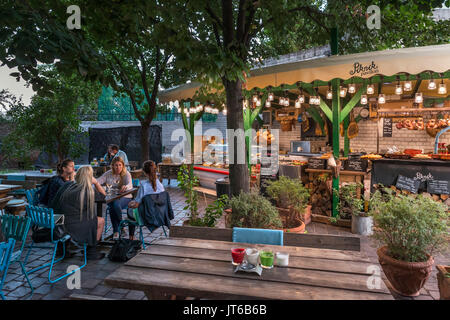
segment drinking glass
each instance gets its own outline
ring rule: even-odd
[[[276,255],[276,265],[279,266],[288,266],[289,262],[289,254],[287,253],[277,252]]]
[[[273,268],[274,259],[274,255],[272,251],[261,251],[260,254],[260,259],[261,267],[266,269],[270,269]]]
[[[245,260],[246,258],[247,262],[253,265],[257,266],[259,261],[259,252],[257,249],[251,248],[247,248],[246,251]]]
[[[232,260],[232,264],[235,265],[240,265],[242,262],[244,258],[245,254],[245,249],[243,248],[232,248],[231,250]]]

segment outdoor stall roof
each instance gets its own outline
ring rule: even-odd
[[[317,80],[322,81],[329,81],[336,78],[344,80],[352,78],[370,78],[376,75],[390,76],[403,73],[415,75],[427,71],[438,73],[447,72],[450,68],[450,44],[441,45],[396,49],[345,55],[337,55],[326,57],[285,63],[252,69],[246,83],[246,89],[264,88],[268,86],[292,85],[299,81],[310,83]],[[199,83],[194,82],[165,90],[158,95],[160,102],[165,103],[170,101],[190,99],[200,87]]]

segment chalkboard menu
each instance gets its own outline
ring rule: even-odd
[[[367,170],[368,163],[367,159],[355,158],[350,158],[348,159],[345,167],[345,170],[353,171],[357,171],[364,172]]]
[[[431,194],[449,194],[449,186],[450,182],[449,181],[439,180],[428,180],[427,183],[427,192]]]
[[[308,163],[308,168],[311,169],[325,169],[327,164],[327,160],[326,159],[314,158],[309,158]]]
[[[420,180],[417,180],[403,176],[404,175],[399,175],[397,179],[396,187],[399,189],[404,190],[406,190],[412,193],[418,193],[419,188],[420,184]]]
[[[383,121],[383,137],[392,137],[392,118],[384,118]]]

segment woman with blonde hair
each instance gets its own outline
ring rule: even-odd
[[[64,215],[64,230],[69,233],[74,241],[79,244],[87,243],[87,258],[91,260],[101,259],[105,254],[98,254],[95,247],[101,236],[104,225],[104,219],[101,217],[97,217],[94,204],[95,196],[93,185],[100,193],[105,194],[105,192],[101,186],[93,176],[93,170],[91,166],[82,166],[76,174],[74,182],[68,182],[61,187],[58,191],[50,205],[57,213]]]
[[[111,165],[111,170],[107,171],[100,177],[97,180],[100,185],[106,184],[108,186],[119,191],[121,193],[125,192],[133,188],[131,174],[127,171],[126,166],[124,161],[121,157],[117,156],[112,160]],[[119,234],[119,225],[122,219],[122,210],[127,208],[128,204],[132,199],[132,195],[130,194],[123,197],[108,204],[109,211],[111,219],[111,223],[113,227],[113,239],[117,239]]]

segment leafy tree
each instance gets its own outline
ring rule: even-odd
[[[0,40],[4,41],[0,55],[0,59],[10,67],[19,65],[19,72],[15,76],[30,80],[36,90],[45,90],[45,83],[36,78],[35,67],[38,61],[50,62],[59,59],[56,63],[59,70],[78,70],[86,80],[100,80],[103,85],[112,87],[120,97],[127,97],[131,102],[136,118],[141,122],[141,162],[147,160],[149,155],[149,127],[156,114],[157,96],[161,86],[167,87],[177,83],[184,83],[187,79],[188,72],[183,72],[176,67],[174,58],[163,37],[158,36],[165,22],[158,14],[157,2],[136,0],[124,1],[113,1],[101,0],[97,1],[81,0],[68,1],[50,0],[9,1],[5,0],[0,18],[4,18],[0,34]],[[69,30],[66,26],[66,20],[69,16],[66,12],[68,5],[79,5],[82,16],[81,30]]]
[[[8,109],[7,116],[13,130],[4,140],[4,148],[9,157],[23,159],[29,156],[30,150],[37,149],[52,154],[56,154],[60,162],[68,156],[77,158],[86,150],[79,140],[85,134],[80,126],[79,114],[86,110],[91,110],[97,107],[97,99],[100,93],[100,84],[94,85],[83,81],[78,74],[64,75],[49,66],[38,67],[40,80],[45,82],[48,89],[47,95],[36,95],[32,97],[30,105],[17,104]]]
[[[443,0],[387,1],[353,1],[297,0],[293,1],[249,0],[193,0],[189,1],[167,0],[161,8],[165,21],[171,21],[168,25],[172,30],[164,36],[170,46],[177,47],[176,54],[178,63],[184,67],[192,69],[198,75],[198,79],[206,85],[221,83],[226,94],[227,116],[228,129],[244,129],[242,103],[246,75],[251,67],[265,58],[327,43],[330,38],[332,28],[338,28],[342,36],[338,41],[344,52],[355,52],[413,45],[448,42],[449,29],[448,22],[434,23],[430,16],[432,8],[442,6]],[[241,190],[249,192],[249,176],[246,164],[230,164],[230,181],[232,194],[238,195]],[[365,10],[371,4],[377,4],[381,10],[383,27],[379,30],[367,30]],[[437,27],[443,34],[430,33],[417,39],[414,33],[423,31]]]

